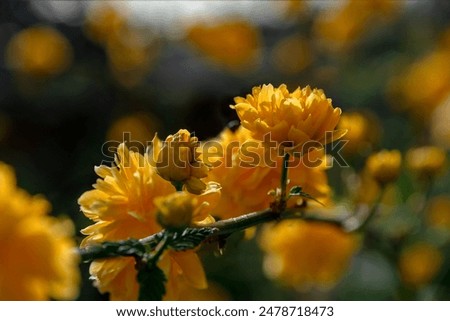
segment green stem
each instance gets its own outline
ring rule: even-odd
[[[208,237],[211,238],[222,235],[228,235],[264,223],[275,221],[281,219],[300,219],[311,222],[322,222],[334,225],[340,227],[344,227],[344,221],[339,219],[317,216],[319,215],[307,215],[300,209],[288,209],[281,213],[269,208],[264,210],[247,214],[234,218],[218,221],[208,226],[199,227],[198,229],[205,228],[209,228],[213,229],[212,234]],[[110,257],[127,256],[135,256],[134,252],[129,250],[135,248],[146,249],[147,252],[155,251],[151,259],[158,258],[171,240],[170,235],[163,230],[157,233],[138,240],[132,239],[113,242],[108,242],[92,245],[78,250],[83,262]]]
[[[176,191],[182,191],[184,183],[181,181],[171,181],[172,185],[176,188]]]
[[[285,153],[282,164],[281,181],[280,183],[281,187],[280,186],[281,190],[279,209],[281,213],[285,210],[287,202],[287,195],[288,173],[288,164],[290,155],[289,153]]]

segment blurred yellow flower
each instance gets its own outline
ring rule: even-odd
[[[111,38],[115,38],[126,25],[127,23],[127,17],[125,8],[120,8],[109,5],[102,5],[98,6],[91,6],[87,12],[84,27],[86,33],[89,38],[101,44],[106,44]]]
[[[94,185],[94,189],[84,193],[78,200],[83,213],[96,223],[82,230],[87,237],[81,243],[82,247],[105,241],[116,241],[131,238],[138,239],[159,232],[162,228],[157,221],[158,208],[154,202],[155,198],[167,196],[175,192],[175,188],[170,183],[159,176],[151,165],[149,158],[129,150],[122,143],[118,148],[114,168],[102,165],[95,168],[96,173],[101,177]],[[90,267],[90,272],[100,292],[104,293],[109,292],[111,300],[137,300],[139,288],[136,278],[135,262],[133,258],[112,258],[93,261]],[[182,252],[166,251],[157,265],[165,272],[168,280],[165,300],[177,299],[179,290],[178,285],[180,280],[184,280],[191,286],[198,288],[206,288],[206,280],[201,263],[197,255],[193,250]],[[201,206],[207,206],[206,202],[212,205],[217,195],[216,191],[200,195],[196,205]],[[207,219],[204,211],[199,211],[199,215],[192,218]]]
[[[119,6],[117,3],[111,6],[111,4],[92,6],[86,15],[85,28],[86,33],[89,38],[105,47],[108,59],[110,69],[115,79],[123,86],[130,87],[137,85],[147,74],[153,62],[159,54],[159,45],[155,40],[153,33],[146,29],[140,29],[130,24],[128,20],[128,14],[126,6]]]
[[[0,300],[41,300],[58,299],[69,300],[77,298],[80,279],[78,267],[79,259],[76,250],[76,245],[72,237],[74,233],[73,225],[68,219],[60,220],[50,216],[50,204],[42,196],[31,196],[25,191],[17,188],[15,175],[12,168],[0,161],[0,262]]]
[[[424,146],[411,149],[406,153],[405,159],[407,167],[415,174],[420,178],[425,179],[433,178],[434,177],[443,171],[446,165],[446,155],[445,151],[437,147],[433,146]]]
[[[144,147],[148,144],[149,138],[153,137],[160,127],[160,121],[152,114],[141,112],[136,112],[127,114],[115,120],[110,126],[106,135],[108,141],[119,142],[126,142],[130,143],[134,142],[138,145]],[[142,148],[142,152],[144,152],[144,148]]]
[[[284,38],[277,43],[272,50],[272,60],[276,68],[281,72],[287,74],[293,74],[298,73],[311,64],[313,57],[310,43],[299,34],[295,34]]]
[[[55,29],[45,26],[35,26],[23,30],[16,34],[9,42],[6,49],[6,63],[12,69],[24,74],[36,77],[45,77],[58,75],[68,69],[72,61],[72,49],[70,44],[63,34]]]
[[[279,1],[278,3],[283,7],[285,14],[286,17],[295,17],[299,15],[301,15],[305,12],[307,12],[306,7],[307,1],[303,0],[290,0],[286,1]]]
[[[153,153],[156,153],[156,169],[159,175],[165,179],[172,182],[184,184],[187,190],[194,194],[200,194],[205,190],[207,186],[201,179],[207,177],[209,169],[199,158],[201,153],[198,150],[199,142],[197,137],[193,136],[186,129],[180,129],[177,133],[168,136],[162,145],[156,137],[153,142]]]
[[[242,71],[242,69],[248,69],[254,66],[260,46],[260,35],[258,29],[250,23],[245,21],[228,21],[222,23],[211,25],[206,25],[200,24],[192,26],[188,32],[188,40],[203,53],[215,61],[234,71]]]
[[[365,169],[367,173],[371,176],[381,185],[387,184],[396,180],[400,173],[402,159],[401,154],[398,150],[394,150],[390,151],[386,150],[381,151],[371,155],[367,160]]]
[[[341,116],[337,129],[348,129],[345,139],[347,142],[342,151],[347,155],[353,155],[358,154],[362,155],[371,150],[372,146],[378,139],[380,131],[377,125],[377,121],[373,115],[367,115],[363,112],[347,112]]]
[[[332,107],[331,99],[327,98],[321,89],[312,89],[308,86],[302,88],[298,87],[291,94],[284,83],[277,88],[270,84],[261,86],[253,87],[252,94],[247,95],[246,98],[238,97],[234,99],[236,104],[231,106],[237,113],[241,121],[242,126],[251,131],[253,138],[265,141],[274,141],[290,150],[302,153],[306,143],[329,143],[340,138],[345,134],[346,130],[334,130],[340,119],[341,109]]]
[[[450,150],[450,90],[447,96],[434,110],[431,116],[430,129],[432,142],[436,145],[443,148]]]
[[[214,142],[219,142],[224,154],[210,158],[211,168],[208,179],[220,183],[222,190],[222,196],[213,214],[225,219],[268,208],[274,197],[267,193],[280,185],[282,159],[265,150],[260,141],[252,140],[250,131],[240,126],[234,133],[226,128]],[[329,203],[330,191],[325,170],[326,164],[322,150],[318,150],[309,155],[309,162],[321,161],[314,166],[304,159],[296,163],[294,167],[290,167],[288,172],[289,180],[288,189],[293,186],[301,186],[305,192],[313,196],[323,203]],[[294,205],[298,199],[292,198],[289,205]],[[207,151],[205,149],[204,157]]]
[[[359,176],[353,187],[352,185],[353,190],[352,199],[355,203],[360,203],[371,204],[376,201],[377,201],[384,206],[378,210],[378,215],[386,215],[390,213],[395,209],[398,204],[400,190],[396,185],[392,185],[386,186],[382,189],[377,180],[370,174],[366,171],[362,171]]]
[[[428,224],[433,227],[447,229],[450,231],[450,197],[445,195],[441,195],[432,198],[427,206],[426,211],[426,220]]]
[[[450,73],[446,72],[450,69],[450,50],[438,49],[429,53],[414,63],[405,71],[391,81],[389,90],[392,97],[396,100],[393,105],[397,108],[407,110],[416,120],[428,122],[434,109],[450,94]]]
[[[313,288],[330,288],[342,277],[349,265],[351,259],[359,247],[359,240],[355,235],[345,233],[338,227],[325,223],[311,223],[298,220],[285,220],[265,228],[261,237],[261,246],[265,254],[263,265],[264,270],[268,277],[275,279],[286,285],[294,287],[299,290],[309,290]]]
[[[130,87],[137,85],[148,73],[152,64],[156,59],[159,54],[159,44],[156,39],[149,30],[129,27],[125,27],[120,30],[116,37],[111,37],[107,43],[106,50],[108,57],[109,65],[115,79],[122,85]]]
[[[341,6],[333,4],[329,9],[322,11],[314,23],[315,38],[326,43],[323,47],[329,50],[333,50],[338,52],[349,50],[364,34],[367,30],[369,26],[373,26],[375,22],[380,22],[383,20],[389,20],[398,10],[400,1],[384,0],[372,0],[368,1],[354,0],[348,0]]]
[[[439,271],[441,267],[443,259],[442,253],[433,245],[425,242],[421,242],[412,245],[407,248],[401,253],[398,264],[401,278],[404,283],[409,286],[415,288],[419,288],[431,282]]]

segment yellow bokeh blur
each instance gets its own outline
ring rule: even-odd
[[[54,28],[47,26],[34,26],[23,30],[13,36],[9,42],[6,49],[6,63],[13,70],[26,75],[36,77],[47,77],[59,75],[68,69],[72,62],[72,49],[70,44],[64,35]]]

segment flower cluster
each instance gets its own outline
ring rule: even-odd
[[[171,228],[185,226],[206,224],[215,221],[208,213],[217,201],[220,189],[215,184],[208,184],[205,192],[198,196],[177,191],[171,183],[160,176],[151,164],[150,158],[127,149],[126,145],[122,144],[118,147],[114,166],[110,167],[103,165],[95,168],[96,172],[100,177],[94,185],[94,189],[86,192],[80,197],[79,203],[84,214],[96,223],[82,230],[86,236],[81,245],[83,247],[106,241],[116,241],[131,238],[138,239],[161,231],[164,227]],[[133,258],[98,259],[91,264],[90,271],[96,285],[101,292],[109,292],[111,300],[137,300],[140,286],[136,280],[137,273]],[[158,264],[165,273],[168,280],[165,299],[176,299],[178,295],[178,284],[180,279],[186,281],[191,287],[200,288],[206,287],[206,280],[201,263],[195,251],[176,252],[169,250],[163,256]]]
[[[286,207],[301,210],[310,207],[309,198],[320,204],[331,204],[331,193],[326,174],[327,163],[323,145],[310,146],[288,162],[290,153],[300,151],[309,141],[324,144],[345,135],[346,129],[334,130],[340,118],[341,109],[332,107],[331,102],[321,90],[308,87],[290,93],[284,84],[275,89],[271,84],[253,88],[252,94],[246,98],[236,97],[234,106],[243,125],[233,131],[226,128],[214,142],[222,151],[210,158],[199,151],[200,142],[184,128],[162,141],[156,136],[144,155],[127,149],[126,144],[119,144],[113,166],[99,166],[94,169],[99,177],[93,189],[84,193],[79,199],[81,211],[95,223],[82,230],[86,237],[81,244],[84,249],[99,244],[130,239],[142,239],[162,231],[166,233],[183,233],[187,228],[210,227],[215,222],[214,216],[221,219],[238,217],[253,211],[260,211],[270,208],[280,214]],[[263,248],[267,251],[266,266],[276,258],[277,262],[284,265],[274,274],[274,267],[268,269],[270,276],[289,282],[295,279],[294,285],[299,287],[314,282],[326,284],[333,283],[342,275],[355,248],[354,237],[326,223],[311,225],[295,221],[293,231],[290,223],[268,228],[263,237]],[[196,245],[178,251],[160,242],[156,264],[163,272],[167,280],[164,299],[176,299],[189,288],[202,289],[207,285],[202,265],[196,253]],[[140,285],[138,281],[138,262],[134,257],[98,258],[90,265],[90,272],[100,292],[109,293],[112,300],[136,300],[140,295]],[[313,251],[305,252],[303,247],[293,247],[316,236],[321,244],[330,239],[334,245],[333,250],[323,246],[315,250],[321,251],[321,259],[309,267],[305,262],[316,262]],[[280,263],[290,257],[298,257],[291,249],[297,249],[304,255],[295,262]],[[273,141],[263,140],[268,134]],[[300,263],[307,270],[297,269]],[[316,276],[311,275],[313,270],[319,271]],[[278,232],[282,225],[287,231]],[[293,192],[286,195],[287,188]],[[275,191],[275,197],[269,191]]]

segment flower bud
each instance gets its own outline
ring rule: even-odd
[[[206,184],[199,179],[206,177],[209,169],[199,158],[200,153],[196,150],[199,144],[198,139],[190,134],[187,130],[181,129],[176,134],[168,136],[162,145],[157,157],[156,168],[159,175],[165,179],[174,182],[180,182],[186,185],[186,187],[191,193],[198,194],[202,193],[206,189]]]
[[[398,178],[400,170],[401,164],[401,153],[397,150],[388,151],[384,150],[372,155],[367,159],[366,165],[366,169],[369,175],[371,175],[381,186],[394,181]]]

